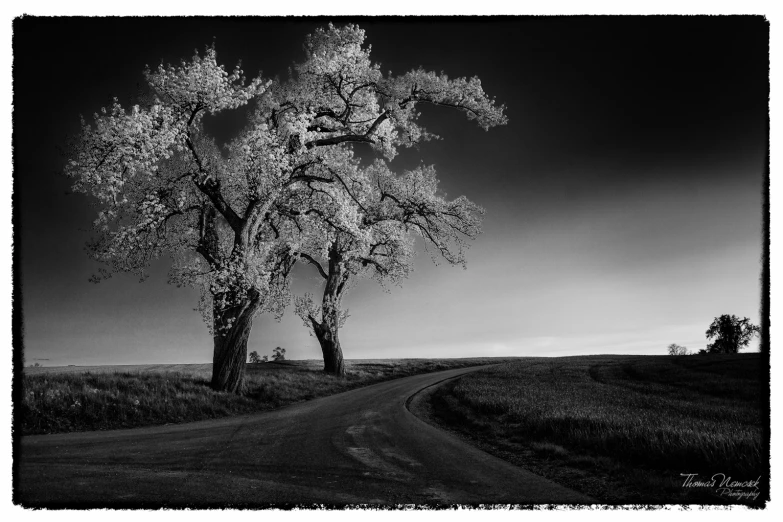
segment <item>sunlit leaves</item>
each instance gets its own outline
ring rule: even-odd
[[[494,99],[489,99],[484,92],[479,78],[475,77],[468,79],[464,78],[450,79],[444,74],[438,74],[419,69],[410,72],[398,78],[388,80],[383,86],[389,91],[391,99],[404,106],[410,103],[427,103],[455,108],[464,112],[469,120],[474,120],[485,130],[507,123],[507,119],[504,113],[505,106],[497,106]]]
[[[146,111],[134,106],[126,112],[116,101],[111,107],[94,116],[93,126],[83,119],[81,139],[66,166],[66,173],[75,179],[74,189],[89,193],[104,203],[124,203],[122,192],[126,183],[137,175],[151,176],[157,171],[159,162],[171,156],[173,146],[182,139],[181,127],[173,117],[170,109],[156,104]]]
[[[462,111],[484,129],[505,124],[504,107],[487,97],[478,78],[450,79],[445,75],[418,69],[398,77],[382,75],[379,65],[370,61],[370,47],[363,47],[364,31],[351,25],[339,29],[331,25],[310,36],[306,43],[307,60],[294,66],[290,80],[273,83],[262,97],[257,117],[275,127],[284,128],[292,115],[306,118],[297,120],[308,131],[300,133],[298,143],[310,148],[346,143],[366,143],[389,159],[395,158],[398,147],[408,147],[434,137],[417,123],[419,117],[418,104],[440,105]]]
[[[404,225],[406,230],[420,235],[425,242],[425,246],[434,248],[434,254],[441,256],[451,264],[459,264],[464,266],[465,260],[464,254],[468,244],[466,240],[474,239],[481,231],[481,217],[484,213],[483,209],[463,196],[450,201],[438,193],[438,180],[433,166],[421,167],[406,172],[400,176],[393,174],[383,162],[376,162],[369,170],[374,185],[377,189],[378,204],[366,218],[368,222],[398,221]]]
[[[229,74],[222,65],[218,65],[215,48],[208,48],[202,58],[197,51],[190,62],[182,61],[179,67],[159,65],[154,71],[149,69],[144,73],[148,83],[159,95],[163,102],[171,105],[191,116],[200,117],[202,110],[213,114],[226,109],[233,109],[245,104],[255,96],[261,93],[268,84],[260,78],[254,79],[245,87],[245,78],[239,65]]]
[[[433,261],[442,258],[451,264],[465,264],[464,252],[470,239],[474,239],[480,232],[482,209],[463,196],[450,201],[438,193],[435,171],[433,167],[422,167],[397,175],[390,171],[385,162],[379,160],[365,168],[346,169],[339,174],[348,180],[350,200],[339,201],[335,196],[331,210],[328,198],[322,201],[321,219],[307,227],[308,232],[299,246],[301,255],[308,263],[316,264],[325,280],[322,302],[317,306],[310,295],[297,299],[295,310],[309,329],[332,324],[337,329],[345,320],[341,306],[341,299],[357,278],[370,276],[383,286],[389,283],[399,285],[410,275],[414,254],[414,237],[418,235],[433,255]],[[355,208],[353,214],[339,213],[343,208]]]
[[[89,245],[92,255],[115,271],[143,272],[152,260],[167,255],[174,259],[170,280],[176,285],[196,285],[203,291],[200,307],[208,323],[219,312],[241,308],[260,295],[265,302],[259,309],[280,314],[288,301],[288,274],[296,259],[326,263],[332,253],[338,254],[339,291],[323,299],[319,309],[300,302],[296,309],[308,316],[330,310],[328,320],[338,324],[347,317],[339,308],[340,296],[356,277],[372,276],[382,283],[402,281],[410,273],[415,235],[449,263],[464,263],[464,242],[479,233],[481,209],[463,197],[450,201],[438,193],[434,168],[423,167],[398,175],[382,159],[364,167],[353,154],[353,147],[370,147],[390,161],[403,148],[434,138],[418,122],[422,103],[460,110],[485,129],[506,123],[503,108],[487,97],[478,79],[452,78],[418,69],[398,77],[383,74],[378,64],[372,63],[364,31],[353,24],[338,28],[330,24],[306,38],[304,60],[293,65],[287,80],[246,80],[239,65],[231,73],[218,64],[214,47],[176,66],[161,65],[144,73],[152,93],[149,103],[125,109],[116,102],[82,124],[80,139],[75,143],[65,169],[77,189],[97,198],[96,239]],[[246,127],[224,149],[204,132],[202,116],[240,107],[254,100],[254,110]]]

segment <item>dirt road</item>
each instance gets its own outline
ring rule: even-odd
[[[259,414],[185,424],[123,430],[23,437],[19,448],[15,500],[27,506],[143,507],[176,506],[225,506],[248,507],[276,504],[365,504],[590,503],[590,499],[483,452],[418,419],[407,408],[405,402],[425,387],[476,369],[466,368],[403,378]]]

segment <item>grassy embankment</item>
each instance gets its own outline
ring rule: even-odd
[[[242,396],[212,391],[209,387],[212,364],[42,368],[24,368],[24,400],[19,404],[21,425],[16,427],[24,434],[33,434],[112,429],[185,422],[263,411],[400,377],[454,368],[501,362],[509,359],[474,358],[468,359],[346,360],[347,375],[343,379],[324,374],[321,361],[293,361],[248,365],[246,375],[246,393]]]
[[[597,356],[527,359],[471,373],[440,388],[430,397],[431,418],[440,425],[460,433],[485,450],[607,503],[754,503],[716,494],[716,488],[685,488],[682,474],[697,473],[700,480],[708,480],[714,473],[723,473],[737,480],[766,480],[768,465],[764,460],[762,426],[766,417],[760,406],[761,393],[768,393],[766,376],[759,353],[721,356]]]

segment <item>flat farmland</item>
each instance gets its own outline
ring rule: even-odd
[[[608,503],[735,503],[737,492],[717,491],[718,487],[684,487],[688,474],[696,474],[695,480],[709,480],[714,474],[739,480],[753,480],[768,477],[768,463],[763,430],[767,417],[762,406],[762,394],[768,394],[764,359],[758,354],[695,356],[590,356],[555,358],[529,358],[480,370],[440,387],[430,395],[429,420],[466,438],[484,450]]]
[[[508,358],[465,358],[461,359],[370,359],[346,361],[346,377],[340,378],[324,374],[322,360],[298,360],[247,365],[245,393],[241,395],[213,391],[209,386],[212,364],[175,364],[96,366],[24,367],[23,392],[17,419],[23,435],[114,429],[188,422],[265,411],[402,377],[444,370],[512,361]]]

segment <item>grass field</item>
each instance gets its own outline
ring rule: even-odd
[[[338,378],[324,374],[322,361],[292,361],[247,365],[246,392],[243,396],[212,391],[209,387],[211,364],[203,364],[24,368],[23,401],[18,405],[20,426],[15,426],[24,435],[76,431],[101,430],[186,422],[263,411],[294,403],[325,396],[399,377],[454,368],[501,362],[509,359],[474,358],[470,359],[438,359],[346,360],[346,378]]]
[[[761,410],[761,394],[769,392],[760,354],[718,356],[594,356],[555,358],[529,358],[469,374],[437,390],[430,399],[435,421],[470,438],[484,449],[608,503],[749,503],[714,487],[683,487],[685,474],[696,473],[701,481],[721,472],[737,480],[766,479],[768,471],[762,433],[766,415]]]

